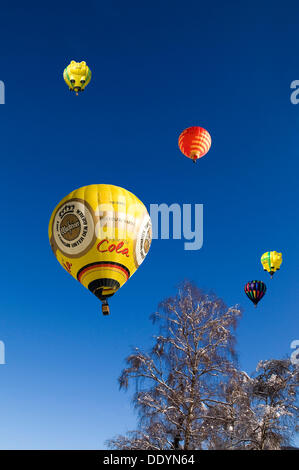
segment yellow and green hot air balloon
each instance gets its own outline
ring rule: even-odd
[[[70,64],[64,69],[63,76],[66,83],[71,91],[75,91],[77,96],[80,91],[81,93],[89,83],[91,79],[91,72],[85,61],[79,62],[75,62],[73,59]]]
[[[281,268],[280,267],[280,266],[282,262],[282,253],[279,253],[275,251],[268,251],[263,254],[261,258],[261,262],[263,267],[265,271],[269,272],[272,278],[274,273]]]
[[[49,238],[52,249],[58,261],[70,274],[87,288],[102,301],[102,308],[103,314],[109,314],[108,298],[116,293],[119,288],[130,278],[143,261],[149,250],[152,237],[152,228],[150,216],[142,202],[132,193],[122,188],[112,185],[98,184],[83,187],[73,191],[61,201],[53,211],[49,224]]]

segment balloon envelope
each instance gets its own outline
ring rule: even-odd
[[[100,184],[82,187],[72,192],[61,201],[53,211],[49,224],[49,238],[52,249],[57,259],[64,269],[107,305],[107,298],[114,294],[132,275],[142,263],[150,248],[152,233],[151,221],[148,213],[142,202],[132,193],[122,188],[111,185]]]
[[[280,269],[280,266],[282,262],[282,253],[279,253],[275,251],[268,251],[263,254],[261,258],[261,262],[264,270],[270,273],[272,279],[273,274],[278,270]]]
[[[261,281],[257,280],[253,280],[245,284],[244,290],[247,296],[254,304],[256,306],[261,299],[262,299],[265,294],[267,289],[265,284]]]
[[[208,131],[201,127],[197,126],[193,126],[186,129],[180,134],[178,142],[179,147],[182,153],[186,156],[194,161],[204,156],[209,150],[211,146],[211,137]]]
[[[75,62],[73,59],[70,64],[65,68],[63,74],[64,80],[68,86],[71,91],[75,91],[77,93],[83,91],[89,83],[91,79],[91,72],[85,61],[79,62]]]

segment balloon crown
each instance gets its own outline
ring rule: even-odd
[[[60,218],[62,218],[64,216],[68,213],[73,213],[75,208],[75,205],[71,204],[73,205],[65,205],[61,211],[59,213]]]

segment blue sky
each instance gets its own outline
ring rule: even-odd
[[[49,8],[34,2],[7,4],[1,7],[1,56],[0,79],[5,83],[6,103],[0,107],[1,133],[1,240],[2,254],[0,337],[6,348],[6,365],[0,365],[0,449],[102,449],[106,439],[136,427],[136,418],[131,405],[131,395],[118,390],[117,380],[131,346],[149,346],[153,329],[148,318],[160,300],[174,293],[177,284],[186,277],[193,280],[201,287],[214,290],[229,305],[239,303],[245,310],[237,334],[241,367],[251,373],[260,359],[291,355],[290,342],[299,338],[298,319],[298,171],[299,107],[290,103],[290,83],[299,77],[298,2],[219,2],[180,1],[116,2],[72,2],[72,6],[53,1]],[[149,255],[138,271],[111,301],[111,317],[102,317],[98,301],[59,266],[50,249],[47,232],[50,215],[57,203],[73,189],[92,183],[116,184],[133,192],[148,206],[154,203],[204,204],[204,244],[200,251],[184,251],[183,240],[154,240]],[[208,129],[212,137],[212,149],[196,166],[180,154],[177,143],[179,133],[190,125],[200,125]],[[72,59],[87,62],[94,74],[83,96],[76,97],[69,92],[62,78],[63,69]],[[269,250],[283,251],[282,270],[271,280],[259,264],[261,254]],[[265,281],[269,290],[256,310],[244,295],[244,283],[255,278]]]

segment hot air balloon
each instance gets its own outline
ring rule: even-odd
[[[268,252],[264,253],[261,258],[261,262],[263,267],[265,271],[269,272],[272,278],[274,273],[281,268],[280,267],[280,266],[282,262],[282,253],[279,253],[275,251]]]
[[[61,201],[53,211],[49,224],[49,238],[52,249],[59,263],[76,279],[102,301],[102,311],[105,315],[109,314],[108,298],[115,294],[120,287],[127,281],[142,263],[150,248],[152,233],[151,219],[143,203],[132,193],[115,185],[97,184],[83,187],[73,191]]]
[[[262,299],[265,294],[267,289],[265,284],[261,281],[257,280],[254,280],[249,282],[245,284],[244,290],[249,299],[254,303],[255,307],[257,306],[258,302]]]
[[[211,137],[208,131],[201,127],[194,126],[186,129],[180,134],[178,142],[179,147],[182,153],[189,158],[193,160],[194,164],[200,158],[204,156],[209,150],[211,146]]]
[[[77,96],[79,92],[83,91],[90,81],[91,79],[91,72],[85,61],[79,62],[75,62],[73,59],[68,66],[64,69],[63,76],[66,83],[71,91],[75,91]]]

